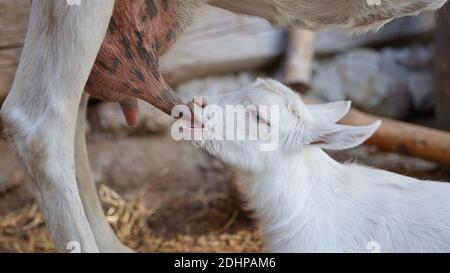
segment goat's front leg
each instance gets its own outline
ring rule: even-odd
[[[96,0],[94,1],[82,1],[80,6],[70,6],[64,1],[33,1],[29,26],[21,59],[12,89],[3,106],[1,114],[7,133],[14,143],[20,157],[26,166],[35,189],[35,193],[56,248],[60,251],[67,251],[68,244],[79,247],[81,252],[97,252],[98,248],[84,211],[77,186],[74,162],[74,141],[78,107],[83,90],[100,47],[113,11],[114,0]]]
[[[80,104],[76,129],[75,140],[75,162],[78,187],[79,192],[84,209],[96,242],[100,252],[104,252],[108,253],[115,252],[132,252],[132,250],[122,244],[118,239],[110,226],[107,222],[98,197],[94,181],[92,176],[88,158],[86,139],[86,113],[89,96],[86,92],[82,97]]]

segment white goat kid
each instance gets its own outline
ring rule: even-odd
[[[237,140],[196,140],[195,144],[238,169],[238,187],[248,203],[248,208],[254,211],[262,230],[267,250],[278,252],[367,252],[366,247],[372,241],[378,242],[382,252],[450,252],[450,185],[446,183],[423,181],[389,172],[353,164],[340,164],[328,156],[322,149],[341,150],[359,145],[372,135],[380,125],[380,121],[368,126],[348,126],[334,124],[346,114],[350,106],[349,102],[338,102],[321,105],[306,105],[292,90],[273,80],[258,80],[255,84],[240,91],[216,97],[205,97],[207,110],[213,103],[223,108],[227,105],[278,105],[280,110],[280,120],[272,120],[269,116],[249,111],[249,122],[258,123],[258,126],[279,128],[280,146],[276,151],[262,152],[259,148],[264,141]],[[215,128],[215,119],[205,115],[203,121],[204,130]]]

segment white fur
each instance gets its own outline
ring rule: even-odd
[[[84,87],[106,31],[115,1],[105,0],[95,1],[84,1],[81,6],[69,6],[63,1],[33,1],[30,22],[21,59],[11,91],[2,107],[1,114],[8,134],[12,139],[22,160],[26,165],[35,189],[36,196],[42,210],[52,238],[58,251],[67,251],[67,246],[71,241],[79,244],[82,252],[95,252],[99,250],[95,242],[94,236],[87,220],[78,190],[75,172],[74,151],[75,130],[79,103]]]
[[[290,26],[295,25],[316,30],[328,27],[336,26],[345,28],[355,32],[366,32],[372,30],[377,30],[391,20],[402,16],[413,15],[425,10],[432,10],[437,9],[443,5],[447,0],[381,0],[381,5],[369,5],[367,0],[225,0],[212,0],[211,4],[237,12],[264,17],[275,24],[281,26]]]
[[[345,102],[310,106],[304,105],[299,96],[286,87],[272,80],[258,80],[255,84],[240,91],[212,98],[204,98],[208,104],[217,103],[222,107],[227,104],[278,105],[281,109],[279,124],[281,145],[276,152],[263,152],[258,150],[258,141],[195,141],[196,144],[239,170],[238,186],[248,204],[248,208],[255,212],[256,218],[263,232],[267,250],[277,252],[367,252],[366,246],[373,241],[378,242],[383,252],[450,252],[450,184],[430,181],[423,181],[389,172],[353,164],[340,164],[328,156],[321,148],[343,149],[357,146],[373,134],[379,126],[379,122],[366,126],[346,126],[333,124],[349,109],[349,104]],[[203,117],[206,130],[214,127],[207,117]],[[270,120],[271,126],[278,121]]]

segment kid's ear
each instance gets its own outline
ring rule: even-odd
[[[315,120],[319,122],[330,123],[335,123],[343,118],[347,114],[350,109],[351,105],[351,101],[337,101],[329,103],[321,104],[312,104],[306,105],[308,110]]]
[[[372,124],[367,126],[352,126],[332,124],[327,124],[315,123],[306,125],[304,130],[305,134],[303,139],[304,141],[303,145],[313,145],[318,146],[324,149],[337,150],[341,150],[355,147],[361,144],[369,138],[381,125],[381,121],[379,120]]]

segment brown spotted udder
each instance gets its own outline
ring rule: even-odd
[[[177,11],[178,0],[116,0],[115,7],[106,36],[100,50],[86,87],[86,91],[96,97],[110,101],[126,101],[121,105],[127,117],[127,110],[133,112],[137,105],[130,97],[138,98],[147,101],[169,115],[174,106],[183,103],[176,93],[166,84],[159,71],[159,57],[167,51],[174,42],[177,34],[180,30],[181,23]],[[134,118],[128,116],[126,120]]]

